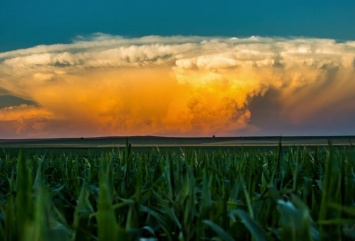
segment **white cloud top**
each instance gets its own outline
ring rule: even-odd
[[[254,37],[241,39],[237,38],[193,37],[165,37],[153,36],[138,38],[127,38],[98,34],[89,39],[77,39],[73,44],[44,45],[26,49],[0,53],[0,59],[4,65],[15,67],[24,67],[53,66],[65,68],[71,67],[82,68],[105,67],[138,67],[150,65],[175,65],[179,66],[184,62],[184,69],[188,66],[202,68],[216,69],[248,65],[260,66],[271,65],[276,62],[290,66],[295,63],[300,63],[311,65],[315,63],[332,63],[338,65],[348,66],[354,56],[355,42],[348,42],[338,43],[334,40],[322,39],[299,39],[269,38]],[[189,60],[190,64],[186,65]]]

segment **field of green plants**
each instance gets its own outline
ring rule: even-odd
[[[355,240],[355,150],[354,146],[340,147],[284,147],[260,149],[256,147],[234,148],[209,151],[194,148],[178,149],[174,151],[165,151],[154,148],[145,152],[138,152],[128,144],[125,148],[115,148],[104,150],[98,155],[79,156],[64,152],[58,156],[39,152],[29,155],[26,149],[20,151],[19,155],[11,155],[4,149],[0,155],[0,240],[38,241],[123,240],[229,240],[285,240],[289,241],[310,240]]]

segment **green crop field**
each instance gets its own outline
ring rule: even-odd
[[[355,240],[355,149],[352,145],[336,146],[295,146],[253,147],[204,148],[200,147],[164,148],[153,147],[141,149],[133,147],[129,143],[125,146],[91,150],[87,149],[54,149],[50,151],[38,148],[4,148],[0,154],[0,240],[40,241],[119,240],[253,240],[257,241],[268,240]]]

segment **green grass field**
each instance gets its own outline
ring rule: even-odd
[[[0,154],[0,240],[97,240],[101,241],[114,240],[300,240],[355,240],[355,147],[351,145],[305,145],[239,146],[207,145],[178,147],[178,144],[162,147],[120,145],[102,148],[83,146],[70,149],[70,145],[55,147],[26,146],[22,149],[5,143]]]

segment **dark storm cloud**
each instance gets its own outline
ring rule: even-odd
[[[0,109],[7,107],[14,106],[18,106],[23,104],[30,105],[35,105],[35,103],[31,101],[21,98],[15,96],[7,95],[0,95]]]

